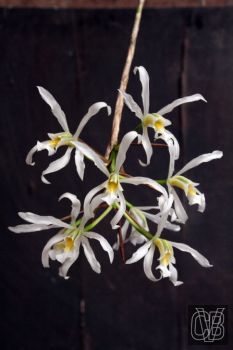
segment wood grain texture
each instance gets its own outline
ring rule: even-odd
[[[138,4],[138,0],[0,0],[0,7],[19,7],[42,8],[70,8],[89,9],[93,8],[98,9],[115,9],[132,8],[136,8]],[[218,7],[233,6],[233,0],[147,0],[145,7],[150,8],[175,8],[210,7]]]
[[[205,271],[198,271],[192,267],[192,262],[183,254],[176,254],[181,265],[186,264],[187,268],[184,275],[188,276],[192,268],[192,280],[189,291],[182,288],[179,301],[181,310],[184,304],[196,303],[217,305],[226,302],[227,306],[231,304],[228,293],[233,293],[232,277],[229,281],[228,267],[231,259],[230,254],[223,255],[233,243],[233,239],[228,234],[232,221],[232,207],[230,198],[232,194],[232,182],[231,178],[233,163],[231,152],[232,148],[232,139],[233,121],[231,117],[233,108],[233,69],[232,64],[233,44],[231,38],[233,34],[233,12],[226,9],[221,11],[215,10],[199,9],[188,14],[183,44],[182,95],[188,95],[195,92],[201,93],[208,100],[207,104],[199,103],[195,104],[190,112],[190,105],[182,106],[181,122],[183,133],[183,159],[185,163],[202,153],[207,153],[219,148],[224,154],[223,158],[198,167],[187,172],[187,176],[200,184],[198,189],[206,194],[206,210],[202,216],[192,210],[192,215],[183,231],[183,237],[184,241],[200,251],[209,258],[214,267],[207,272],[209,277],[205,278]],[[186,343],[187,323],[183,319],[184,325],[182,335],[182,343]],[[228,325],[233,324],[233,315],[230,311]],[[227,349],[232,348],[233,340],[231,335]],[[224,286],[222,292],[216,284],[217,280]],[[201,287],[200,295],[196,293],[197,286]],[[214,189],[211,185],[215,182]],[[215,231],[215,237],[211,234]]]
[[[175,110],[167,116],[172,122],[171,130],[181,142],[182,150],[177,170],[187,161],[201,153],[218,148],[224,150],[225,154],[223,159],[190,171],[187,176],[200,183],[200,190],[205,192],[207,199],[207,208],[204,214],[197,213],[196,207],[187,207],[190,218],[185,229],[180,233],[165,232],[165,236],[174,241],[184,241],[208,257],[215,267],[207,270],[201,267],[187,254],[176,252],[177,264],[180,279],[184,281],[184,285],[176,289],[167,279],[155,284],[146,279],[141,262],[126,267],[117,253],[111,266],[97,243],[94,247],[102,268],[102,274],[98,275],[92,271],[83,253],[70,270],[71,277],[67,282],[57,276],[58,263],[51,263],[51,269],[45,270],[41,265],[40,256],[44,245],[55,232],[46,232],[18,235],[8,232],[7,226],[22,222],[17,216],[17,211],[31,211],[43,215],[65,216],[70,210],[68,203],[57,202],[57,198],[66,191],[76,193],[82,200],[88,190],[103,181],[102,176],[87,162],[86,171],[87,178],[83,183],[77,178],[73,160],[67,168],[49,177],[53,185],[47,186],[41,183],[40,174],[50,161],[46,152],[35,155],[36,167],[27,167],[24,160],[27,152],[37,141],[47,139],[47,132],[60,132],[59,125],[37,93],[36,85],[42,85],[53,93],[64,109],[71,130],[75,130],[79,121],[93,102],[102,101],[114,106],[134,15],[132,10],[117,11],[4,9],[0,11],[0,88],[1,106],[0,129],[1,140],[0,157],[1,223],[0,265],[2,304],[0,319],[1,350],[101,350],[105,349],[118,350],[187,350],[187,306],[194,304],[222,304],[231,305],[233,292],[231,260],[233,242],[231,233],[232,221],[232,164],[231,147],[232,143],[233,77],[232,63],[233,51],[233,9],[205,9],[145,10],[135,58],[133,65],[144,65],[150,74],[151,110],[155,111],[182,95],[200,92],[207,98],[208,104],[197,102]],[[150,168],[138,167],[138,158],[145,160],[145,152],[128,150],[127,159],[127,170],[141,176],[166,176],[167,152],[161,149],[155,151]],[[89,123],[81,136],[95,147],[104,153],[111,128],[111,118],[102,113]],[[138,187],[125,190],[131,201],[137,204],[154,205],[157,195]],[[123,116],[121,136],[137,124],[136,118],[125,107]],[[141,89],[138,77],[131,74],[128,90],[140,104]],[[117,239],[106,221],[95,229],[112,243]],[[229,347],[217,347],[221,350],[232,349],[232,331],[229,335]],[[130,256],[135,248],[126,246],[126,257]],[[206,349],[211,350],[213,345],[206,345]],[[232,312],[228,324],[232,324]]]

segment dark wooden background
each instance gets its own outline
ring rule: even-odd
[[[57,276],[58,264],[53,264],[51,270],[44,270],[40,261],[41,252],[46,242],[55,232],[46,232],[18,235],[9,232],[6,226],[20,223],[17,211],[33,211],[39,214],[61,217],[68,213],[67,203],[57,203],[58,196],[66,191],[77,193],[81,199],[90,187],[97,185],[102,178],[91,166],[87,166],[84,186],[77,178],[73,162],[65,170],[50,176],[53,185],[47,186],[40,182],[40,173],[48,164],[47,152],[36,155],[37,164],[34,168],[26,166],[24,159],[30,147],[38,140],[46,139],[46,133],[59,131],[59,127],[36,90],[36,85],[42,85],[54,94],[66,112],[69,125],[73,131],[91,103],[103,100],[113,106],[126,53],[134,15],[133,10],[72,10],[0,9],[0,99],[1,103],[0,132],[1,215],[0,262],[1,275],[0,344],[1,350],[158,350],[162,349],[171,350],[199,349],[199,347],[189,347],[187,343],[188,330],[187,307],[193,304],[224,304],[229,306],[229,345],[225,346],[206,345],[203,349],[232,349],[232,297],[233,293],[232,260],[232,138],[233,116],[233,8],[145,10],[135,58],[134,65],[144,65],[151,76],[151,109],[155,111],[179,96],[200,92],[207,98],[208,104],[201,103],[190,104],[175,111],[170,117],[173,122],[172,131],[180,138],[182,149],[180,162],[178,167],[197,155],[219,149],[225,151],[223,159],[192,170],[188,175],[194,180],[201,183],[200,189],[206,193],[207,207],[205,214],[197,213],[194,207],[188,209],[190,219],[181,233],[166,233],[166,237],[189,244],[207,256],[214,266],[211,270],[200,267],[188,254],[176,252],[179,277],[185,284],[177,289],[166,279],[156,284],[151,283],[144,275],[141,262],[125,267],[117,253],[113,265],[109,265],[106,257],[96,245],[97,254],[102,263],[102,275],[95,275],[83,255],[71,269],[71,277],[67,282]],[[86,127],[83,138],[101,151],[105,150],[112,121],[103,115],[97,117]],[[154,176],[165,169],[165,150],[158,150],[149,169],[138,169],[137,174]],[[135,202],[154,203],[149,193],[136,189],[129,193]],[[128,89],[139,101],[140,95],[140,85],[137,78],[131,75]],[[135,118],[125,109],[122,133],[135,126]],[[97,228],[97,232],[104,234],[113,243],[114,237],[107,224]],[[131,170],[136,174],[137,158],[131,150],[127,161]]]

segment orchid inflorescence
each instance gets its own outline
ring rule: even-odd
[[[107,253],[112,264],[114,252],[128,242],[134,245],[141,245],[126,262],[127,265],[144,259],[143,265],[145,274],[150,280],[155,281],[168,277],[175,286],[180,285],[176,268],[173,248],[190,253],[198,263],[205,267],[212,266],[204,256],[186,244],[170,241],[161,237],[164,230],[179,231],[180,225],[185,223],[188,218],[187,214],[175,189],[182,189],[190,205],[197,204],[199,212],[205,211],[205,196],[197,188],[198,184],[183,175],[186,171],[203,163],[222,157],[223,153],[219,151],[201,155],[188,162],[181,170],[175,173],[175,164],[180,154],[180,148],[177,139],[167,128],[172,123],[163,116],[171,112],[174,108],[182,104],[201,100],[207,102],[202,95],[197,94],[177,99],[154,114],[149,112],[149,77],[145,68],[141,66],[135,68],[134,73],[138,72],[142,88],[142,95],[143,111],[130,94],[120,91],[123,96],[125,103],[140,121],[142,132],[133,130],[124,135],[119,145],[115,145],[107,160],[80,139],[80,135],[87,122],[102,109],[106,109],[108,115],[112,114],[111,109],[105,102],[99,102],[92,105],[81,121],[75,133],[70,132],[64,112],[53,96],[44,88],[38,87],[39,92],[44,101],[49,105],[53,114],[57,119],[64,131],[54,134],[48,134],[49,140],[38,142],[29,152],[26,158],[27,164],[34,165],[33,158],[34,153],[43,150],[47,150],[49,156],[55,154],[58,148],[62,146],[66,148],[65,154],[60,158],[50,163],[47,169],[42,172],[41,180],[48,185],[47,175],[60,170],[68,164],[74,149],[75,155],[75,163],[78,175],[83,181],[85,166],[84,159],[91,161],[106,177],[105,181],[89,191],[82,204],[75,194],[65,193],[58,199],[68,199],[71,203],[70,222],[50,216],[42,216],[27,212],[18,212],[19,216],[28,223],[8,228],[16,233],[41,231],[55,228],[60,230],[46,244],[42,253],[42,263],[44,267],[49,267],[49,259],[60,261],[59,275],[67,279],[67,274],[69,269],[79,256],[81,245],[88,261],[94,271],[100,273],[101,267],[88,240],[98,240],[101,246]],[[148,128],[152,128],[154,132],[154,140],[162,140],[167,146],[170,158],[167,178],[163,180],[156,180],[145,177],[127,175],[123,169],[126,159],[127,152],[132,143],[141,144],[146,153],[146,162],[139,160],[140,166],[148,166],[151,160],[153,149],[149,134]],[[123,191],[126,184],[136,185],[145,185],[153,191],[155,206],[136,206],[129,202]],[[98,224],[111,212],[115,212],[110,222],[112,229],[118,233],[116,242],[112,247],[103,236],[93,231]],[[159,256],[156,277],[152,267],[155,250],[158,249]],[[150,223],[156,224],[156,231],[151,232]]]

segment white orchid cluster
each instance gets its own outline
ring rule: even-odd
[[[175,286],[182,284],[178,279],[173,248],[190,253],[198,263],[205,267],[211,266],[208,260],[197,251],[185,244],[170,241],[160,237],[164,230],[180,231],[180,225],[185,223],[188,217],[175,188],[182,189],[190,205],[197,204],[199,212],[205,211],[205,196],[197,188],[198,184],[182,175],[187,171],[199,164],[223,157],[222,151],[216,151],[201,155],[192,160],[179,171],[175,173],[175,163],[180,153],[179,144],[176,138],[167,128],[172,123],[163,116],[170,112],[176,107],[185,103],[201,100],[205,101],[202,95],[198,94],[177,99],[154,114],[149,111],[149,77],[145,68],[141,66],[135,68],[134,73],[138,72],[142,87],[142,93],[143,111],[129,94],[120,91],[124,98],[125,103],[141,122],[142,134],[135,131],[128,132],[122,139],[121,143],[114,147],[108,160],[101,156],[88,145],[80,139],[80,135],[87,122],[102,109],[105,107],[109,116],[111,109],[105,102],[99,102],[92,105],[81,121],[76,131],[72,134],[69,129],[64,112],[51,94],[42,87],[38,87],[40,95],[50,107],[53,114],[57,119],[64,131],[54,134],[48,134],[49,140],[38,142],[29,152],[26,159],[27,164],[34,165],[32,158],[34,153],[47,149],[49,157],[55,154],[58,148],[62,146],[66,148],[65,154],[60,158],[50,163],[47,169],[42,172],[42,182],[49,184],[46,176],[63,168],[69,163],[72,151],[75,151],[75,162],[78,175],[83,181],[85,165],[84,158],[94,163],[99,170],[106,176],[106,180],[91,190],[86,196],[82,205],[76,195],[69,193],[64,193],[59,199],[70,199],[71,205],[70,222],[50,216],[41,216],[28,212],[18,212],[19,216],[28,223],[8,228],[15,233],[30,232],[52,229],[59,229],[56,235],[51,238],[45,246],[42,253],[42,263],[44,267],[49,267],[49,259],[56,260],[62,263],[58,274],[66,279],[69,268],[79,257],[81,245],[91,267],[95,272],[100,273],[101,267],[88,240],[98,240],[102,248],[107,252],[112,264],[114,252],[128,242],[134,245],[141,245],[135,252],[132,257],[125,261],[127,265],[144,259],[143,265],[145,274],[150,280],[155,281],[168,277]],[[144,177],[131,176],[125,173],[124,168],[127,152],[132,143],[141,144],[146,154],[146,162],[139,161],[142,166],[149,166],[153,151],[152,144],[149,137],[148,128],[152,128],[154,132],[154,140],[162,140],[167,146],[170,157],[169,167],[167,178],[163,180],[156,180]],[[154,206],[141,207],[135,206],[124,196],[124,187],[129,184],[146,186],[153,190]],[[104,236],[92,231],[109,213],[114,213],[111,217],[110,225],[117,234],[117,241],[112,248]],[[156,276],[152,268],[154,253],[158,249],[158,263]],[[149,228],[152,222],[156,230]]]

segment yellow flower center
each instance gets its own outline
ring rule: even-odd
[[[60,133],[56,135],[55,134],[53,139],[49,140],[49,144],[51,147],[56,148],[58,147],[60,142],[62,141],[62,145],[64,145],[72,147],[74,146],[71,143],[72,139],[73,141],[73,135],[68,132],[63,132],[65,133]]]
[[[56,243],[54,247],[57,250],[62,250],[66,252],[67,252],[71,251],[74,247],[74,240],[70,237],[66,237],[64,241]]]
[[[74,241],[71,237],[67,237],[65,240],[65,249],[64,249],[66,252],[71,251],[74,247]]]
[[[148,115],[144,118],[143,123],[143,125],[147,127],[148,126],[152,126],[154,122],[154,120],[153,116],[149,115]]]
[[[158,130],[162,130],[164,127],[164,122],[160,119],[158,119],[158,120],[154,122],[154,127]]]
[[[167,266],[168,266],[169,263],[171,258],[171,253],[167,251],[163,256],[160,261],[162,265]]]
[[[61,140],[61,137],[57,137],[49,141],[50,146],[54,148],[56,148],[58,144]]]
[[[112,173],[109,178],[109,180],[107,186],[107,191],[111,193],[115,193],[118,190],[119,186],[119,175],[115,173]]]
[[[149,126],[153,127],[158,131],[162,131],[160,130],[164,129],[164,121],[161,116],[156,114],[152,115],[148,114],[150,115],[145,116],[143,121],[143,125],[147,127]]]
[[[190,180],[183,176],[178,175],[178,176],[173,177],[169,179],[168,178],[168,183],[173,186],[181,189],[185,192],[186,196],[195,196],[197,195],[197,191],[193,184]]]
[[[173,177],[175,178],[170,178],[168,181],[169,184],[175,187],[177,187],[183,190],[185,189],[185,186],[186,184],[178,179],[179,178]]]
[[[191,183],[188,187],[188,195],[191,196],[195,196],[197,194],[196,190],[192,184]]]
[[[118,187],[118,183],[113,181],[109,181],[107,187],[108,191],[112,193],[115,193],[117,191]]]
[[[165,267],[169,265],[171,259],[174,255],[172,245],[167,241],[166,240],[157,238],[156,240],[155,238],[154,244],[158,247],[160,254],[160,259],[159,257],[160,263],[161,265],[165,266]]]

